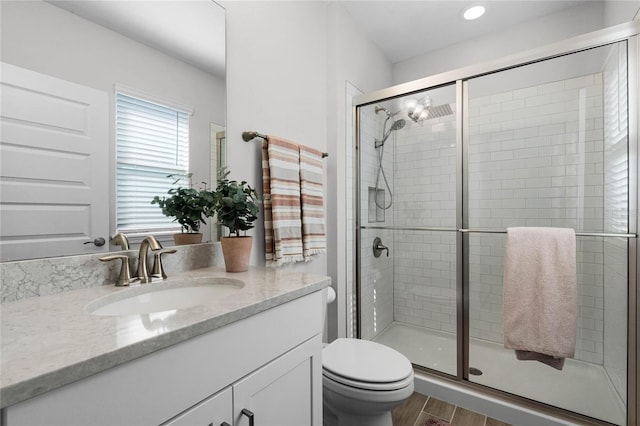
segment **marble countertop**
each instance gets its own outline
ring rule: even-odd
[[[128,287],[99,286],[52,295],[31,298],[0,304],[0,403],[3,408],[183,341],[324,288],[331,282],[329,277],[276,269],[254,268],[242,273],[226,273],[222,267],[212,267],[176,274],[165,281]],[[85,309],[87,305],[102,297],[111,298],[137,293],[153,286],[180,286],[192,279],[204,277],[225,277],[243,280],[245,284],[240,293],[233,292],[193,307],[143,315],[101,316],[89,314]]]

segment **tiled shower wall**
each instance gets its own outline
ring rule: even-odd
[[[419,227],[431,227],[456,228],[456,152],[455,105],[450,104],[455,114],[414,124],[409,121],[406,127],[399,132],[396,148],[395,207],[395,226],[404,228]],[[456,262],[455,231],[395,231],[395,263],[394,316],[396,321],[448,332],[456,332]]]
[[[627,73],[625,50],[615,45],[608,56],[603,74],[603,94],[605,103],[604,126],[604,159],[606,172],[604,182],[604,222],[605,232],[628,233],[628,214],[627,207],[629,202],[627,146],[628,125],[627,116]],[[604,366],[614,386],[622,400],[626,400],[627,328],[627,298],[628,240],[618,238],[606,238],[604,242]]]
[[[509,226],[544,226],[569,227],[586,231],[603,231],[603,143],[602,74],[597,74],[481,97],[473,98],[473,85],[470,86],[470,142],[468,158],[468,227],[503,229]],[[455,138],[454,115],[407,126],[397,133],[394,186],[395,226],[455,227]],[[455,332],[455,235],[447,232],[395,232],[394,320],[448,332]],[[471,295],[471,336],[502,343],[502,287],[504,234],[470,234],[469,239],[469,276]],[[603,363],[603,242],[601,238],[578,237],[579,329],[576,358],[595,363]]]
[[[504,229],[511,226],[567,227],[582,231],[601,232],[603,228],[603,136],[602,74],[594,74],[581,77],[475,98],[470,84],[470,124],[468,212],[468,227]],[[471,336],[502,343],[502,285],[504,246],[505,235],[471,234],[469,238],[470,324]],[[603,242],[601,238],[577,237],[577,261],[579,305],[576,358],[595,363],[603,363]]]
[[[390,324],[393,320],[393,276],[395,253],[393,237],[393,231],[384,229],[363,229],[361,233],[360,260],[360,274],[361,289],[360,298],[361,338],[366,339],[371,339]],[[394,207],[384,211],[384,221],[368,222],[370,201],[369,196],[369,188],[374,188],[378,169],[378,152],[375,148],[375,139],[380,139],[383,133],[383,127],[386,117],[384,113],[375,114],[373,106],[362,108],[360,123],[360,166],[361,186],[360,190],[361,226],[367,227],[372,226],[389,227],[393,226]],[[394,132],[385,143],[382,163],[391,189],[394,189],[394,139],[399,132]],[[375,258],[373,254],[373,241],[376,236],[382,238],[382,243],[389,248],[389,258],[384,251],[381,257]],[[379,189],[384,189],[386,202],[388,205],[389,192],[380,176]],[[387,130],[392,123],[390,119],[387,125]]]

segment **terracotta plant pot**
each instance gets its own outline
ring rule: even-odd
[[[221,243],[226,270],[228,272],[243,272],[248,270],[248,269],[253,237],[251,236],[244,236],[240,237],[221,237]]]
[[[174,241],[176,245],[180,245],[197,244],[201,243],[203,235],[202,233],[180,233],[178,234],[174,234]]]

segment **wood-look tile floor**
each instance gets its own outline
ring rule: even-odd
[[[481,414],[473,412],[464,408],[418,393],[414,392],[412,396],[404,403],[392,411],[393,426],[423,426],[428,420],[432,419],[443,420],[453,426],[511,426],[511,425]]]

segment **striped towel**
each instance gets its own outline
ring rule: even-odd
[[[323,168],[322,153],[314,149],[300,145],[300,172],[301,194],[303,250],[304,260],[311,261],[310,256],[326,252],[326,246],[324,224],[323,189]]]
[[[265,231],[265,254],[267,266],[279,266],[303,260],[301,211],[300,202],[300,180],[299,149],[297,145],[287,140],[269,137],[269,141],[263,144],[263,176]]]
[[[268,144],[266,140],[262,144],[262,163],[263,185],[263,208],[265,237],[265,259],[268,266],[273,261],[274,251],[272,212],[271,194],[270,179],[270,174],[268,150]]]

